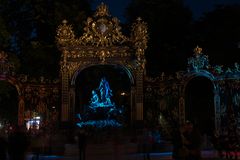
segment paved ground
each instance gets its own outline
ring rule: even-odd
[[[86,156],[86,160],[144,160],[144,155],[141,151],[141,146],[139,149],[139,143],[133,143],[129,141],[123,140],[118,144],[117,144],[113,141],[104,141],[104,143],[90,143],[87,145]],[[65,144],[64,151],[64,152],[61,156],[53,155],[40,155],[40,156],[39,160],[78,160],[78,149],[77,144]],[[150,153],[151,160],[171,160],[172,152],[171,153],[172,149],[171,143],[166,141],[162,141],[161,145],[158,149],[157,151]],[[217,154],[216,151],[210,150],[206,150],[202,151],[202,156],[204,160],[220,160],[220,158],[217,158]],[[30,152],[27,156],[27,160],[36,160],[32,158],[34,157],[33,156]]]
[[[130,154],[126,156],[121,155],[117,157],[105,156],[107,155],[103,156],[96,157],[95,156],[96,160],[144,160],[144,155],[143,153],[140,153],[136,154]],[[39,159],[40,160],[78,160],[78,156],[55,156],[53,155],[49,156],[45,155],[41,155]],[[171,152],[164,152],[160,153],[151,153],[150,156],[151,160],[171,160]],[[217,158],[216,153],[212,151],[204,151],[202,152],[203,158],[205,160],[220,160],[220,158]],[[29,154],[27,158],[27,160],[32,160],[33,155]],[[89,158],[86,158],[86,160],[89,160]]]

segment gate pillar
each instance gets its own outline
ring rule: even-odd
[[[69,120],[70,109],[69,90],[69,82],[68,71],[65,65],[63,65],[62,68],[62,72],[61,76],[62,74],[61,80],[62,84],[61,89],[62,87],[62,95],[61,100],[62,104],[61,113],[61,121],[64,122],[70,121]]]
[[[135,101],[136,107],[135,105],[136,109],[136,120],[143,120],[143,73],[142,71],[138,71],[136,74],[136,86]]]

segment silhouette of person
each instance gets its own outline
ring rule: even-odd
[[[32,141],[31,147],[33,154],[34,155],[32,159],[39,160],[39,156],[41,151],[41,140],[42,142],[41,134],[40,133],[36,133],[38,134],[33,137],[31,143]]]
[[[144,156],[144,160],[148,160],[152,159],[150,157],[150,153],[152,145],[152,143],[153,139],[151,130],[149,130],[149,129],[145,127],[143,130],[143,148]]]
[[[8,149],[9,159],[12,160],[24,160],[25,158],[25,154],[29,145],[29,143],[27,135],[23,127],[17,125],[13,128],[13,132],[11,133],[10,134],[8,138]]]
[[[183,130],[182,126],[179,126],[175,128],[172,134],[172,139],[173,147],[172,156],[173,160],[181,160],[185,159],[186,153],[187,155],[187,150],[184,150],[183,138],[182,133],[183,132],[182,128]]]
[[[186,156],[186,160],[200,160],[201,158],[201,149],[200,151],[201,145],[201,135],[195,123],[195,125],[189,121],[187,121],[185,125],[185,129],[183,135],[185,139],[184,144],[187,148],[189,151],[189,153],[187,157]]]
[[[85,129],[83,129],[81,128],[78,133],[78,139],[79,153],[79,160],[85,160],[86,155],[86,151],[87,137]]]

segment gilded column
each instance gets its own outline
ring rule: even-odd
[[[24,125],[24,107],[25,109],[24,97],[23,96],[19,96],[18,112],[18,125],[20,126]]]
[[[146,64],[145,55],[145,51],[147,47],[148,38],[147,29],[147,25],[139,16],[136,21],[132,26],[131,38],[130,38],[133,44],[135,50],[136,64],[135,72],[136,84],[135,104],[136,112],[136,120],[143,120],[143,79],[145,72],[145,62]]]
[[[180,97],[179,100],[179,120],[180,124],[184,124],[185,120],[185,101],[183,97]]]
[[[214,100],[215,116],[215,131],[218,133],[220,133],[221,123],[221,116],[220,101],[219,91],[220,90],[216,89],[214,91]]]
[[[61,121],[68,121],[69,119],[69,93],[68,78],[68,73],[66,72],[62,72],[62,97],[61,102],[62,100],[61,116]]]
[[[136,118],[136,107],[135,103],[136,105],[135,100],[135,87],[132,87],[131,92],[131,123],[132,121],[133,123]]]
[[[70,92],[70,118],[73,120],[75,112],[75,86],[73,87],[71,87]]]
[[[143,120],[143,78],[144,74],[142,70],[138,70],[136,74],[136,86],[135,101],[136,107],[135,105],[136,111],[136,120]]]
[[[69,84],[69,67],[67,61],[67,56],[68,52],[67,51],[63,51],[63,59],[61,69],[61,73],[62,87],[61,85],[62,89],[62,97],[61,102],[62,100],[61,116],[61,120],[62,122],[66,122],[69,121],[70,107],[69,109],[70,105],[70,100],[69,95],[70,97]]]
[[[62,24],[58,26],[56,38],[59,49],[62,51],[61,70],[61,77],[62,87],[61,85],[62,91],[62,96],[61,103],[62,101],[61,116],[61,121],[64,122],[69,121],[70,107],[70,103],[69,79],[69,67],[68,60],[67,58],[69,53],[66,49],[65,47],[67,47],[72,46],[75,41],[75,36],[73,31],[72,30],[72,26],[67,24],[67,20],[63,20]]]

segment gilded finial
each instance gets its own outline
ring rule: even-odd
[[[67,20],[65,18],[62,22],[63,24],[67,24]]]
[[[197,55],[202,54],[202,48],[201,48],[197,45],[198,46],[194,49],[194,53]]]
[[[107,5],[102,2],[97,8],[95,15],[96,16],[109,16],[109,13]]]
[[[143,18],[139,17],[138,16],[137,21],[142,21],[142,19]]]

